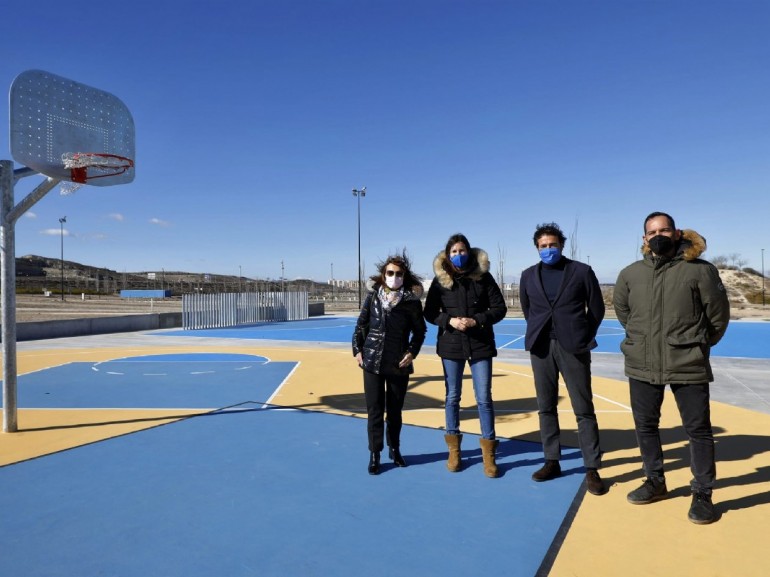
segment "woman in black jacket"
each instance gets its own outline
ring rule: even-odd
[[[485,475],[496,478],[498,472],[495,460],[496,447],[493,404],[491,392],[492,358],[497,355],[494,338],[493,325],[504,318],[507,310],[502,293],[489,270],[490,266],[487,252],[471,246],[463,234],[455,234],[449,238],[445,248],[434,260],[435,277],[429,290],[425,306],[425,317],[427,321],[438,326],[437,354],[442,358],[446,389],[445,415],[446,419],[446,431],[445,438],[449,451],[447,467],[452,473],[461,470],[460,451],[461,440],[459,412],[462,388],[462,379],[466,361],[470,366],[475,396],[478,408],[482,435],[480,440]]]
[[[387,421],[387,442],[389,449],[389,456],[398,467],[405,467],[406,463],[400,452],[400,433],[402,425],[402,413],[409,377],[413,370],[412,362],[419,352],[425,338],[426,330],[420,298],[423,291],[420,278],[411,272],[409,261],[405,252],[400,255],[390,256],[378,266],[379,273],[370,278],[374,288],[365,299],[355,329],[352,342],[353,354],[363,371],[368,420],[368,431],[370,458],[368,468],[369,474],[376,475],[380,469],[380,453],[383,449],[384,425]]]

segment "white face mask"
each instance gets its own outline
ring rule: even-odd
[[[390,289],[394,290],[398,290],[403,284],[403,277],[399,277],[394,275],[395,276],[386,276],[385,280],[386,284]]]

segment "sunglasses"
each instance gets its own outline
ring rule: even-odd
[[[385,272],[386,276],[391,277],[395,275],[397,277],[403,277],[405,272],[401,271],[386,270]]]

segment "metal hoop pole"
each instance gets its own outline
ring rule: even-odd
[[[14,185],[15,181],[12,161],[4,160],[0,162],[0,291],[2,295],[3,409],[3,432],[14,432],[18,431],[17,412],[17,374],[16,351],[16,312],[15,222],[23,213],[58,184],[60,180],[49,177],[39,185],[16,206],[14,206]],[[21,177],[29,175],[26,171],[20,171]]]

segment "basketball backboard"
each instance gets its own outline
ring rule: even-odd
[[[67,181],[73,181],[73,170],[65,166],[62,156],[77,154],[110,156],[129,160],[130,167],[113,174],[99,174],[99,167],[80,169],[81,179],[84,170],[88,171],[87,184],[102,186],[130,183],[134,179],[135,131],[132,115],[122,101],[110,93],[40,70],[30,70],[22,73],[13,81],[10,91],[10,149],[15,161],[52,178]]]

